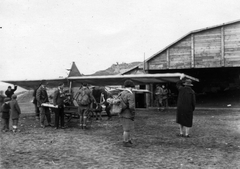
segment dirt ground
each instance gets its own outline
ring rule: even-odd
[[[33,116],[22,116],[20,120],[20,126],[21,132],[14,134],[11,132],[1,133],[1,156],[0,160],[1,164],[0,168],[6,169],[19,168],[29,169],[40,168],[62,169],[71,168],[103,168],[118,169],[145,168],[183,168],[181,169],[208,168],[222,169],[229,168],[240,168],[240,113],[236,111],[223,110],[207,111],[195,111],[194,118],[194,125],[191,131],[191,137],[187,138],[177,137],[178,130],[178,126],[175,122],[175,110],[171,110],[163,112],[158,112],[155,110],[138,110],[135,122],[135,130],[133,138],[134,146],[131,148],[122,147],[122,129],[119,123],[119,118],[115,115],[111,121],[107,121],[105,116],[102,121],[94,121],[92,127],[86,130],[79,129],[77,125],[77,118],[71,121],[68,128],[56,130],[50,127],[44,129],[40,128]],[[21,105],[22,110],[26,112],[27,108]]]

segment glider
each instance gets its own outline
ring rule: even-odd
[[[71,88],[74,87],[78,87],[82,85],[80,84],[86,83],[90,85],[97,86],[104,86],[119,85],[123,85],[124,81],[127,80],[131,80],[137,85],[144,85],[156,83],[164,83],[171,82],[175,83],[180,80],[179,79],[184,77],[192,80],[193,81],[199,81],[199,79],[192,77],[182,73],[172,73],[150,74],[137,74],[119,75],[97,76],[81,76],[81,75],[77,67],[73,61],[73,63],[69,73],[68,77],[64,78],[48,79],[24,80],[7,80],[1,81],[7,83],[8,83],[19,86],[28,90],[34,89],[35,88],[39,86],[42,80],[46,80],[48,84],[46,85],[50,88],[57,87],[59,83],[63,83]]]

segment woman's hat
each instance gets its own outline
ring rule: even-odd
[[[188,86],[193,86],[192,81],[193,80],[187,79],[186,79],[184,83],[183,84],[183,85]]]

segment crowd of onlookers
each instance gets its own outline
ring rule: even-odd
[[[9,127],[10,117],[11,116],[13,126],[12,127],[14,132],[18,131],[18,122],[20,114],[21,114],[21,110],[16,99],[17,99],[17,95],[16,95],[13,93],[17,90],[17,86],[14,86],[14,89],[11,88],[11,86],[9,86],[5,93],[6,96],[0,95],[0,107],[2,115],[2,119],[3,123],[2,124],[3,126],[2,131],[5,132],[9,131]],[[11,115],[10,113],[11,111]]]
[[[44,79],[39,86],[34,90],[33,97],[33,102],[35,106],[36,120],[39,121],[42,128],[48,127],[55,127],[55,129],[66,128],[64,120],[65,115],[64,111],[66,104],[75,104],[78,108],[79,120],[79,124],[82,129],[86,128],[87,113],[90,107],[97,109],[103,105],[110,121],[111,117],[111,112],[115,106],[114,101],[110,93],[106,92],[103,87],[94,86],[90,89],[87,84],[82,84],[82,85],[74,96],[68,92],[64,91],[64,83],[59,84],[53,94],[52,99],[52,103],[49,103],[49,98],[46,87],[47,83]],[[192,81],[189,79],[183,79],[181,77],[179,82],[177,82],[176,86],[179,91],[178,95],[177,108],[176,121],[179,125],[180,131],[177,135],[181,137],[189,137],[189,131],[192,126],[193,116],[193,112],[195,109],[195,93],[192,89]],[[131,147],[132,145],[131,133],[134,128],[135,110],[135,96],[132,90],[136,85],[130,80],[126,80],[123,85],[124,86],[124,90],[118,94],[118,100],[121,104],[121,108],[118,113],[123,129],[123,146],[127,147]],[[16,85],[13,90],[10,85],[5,93],[6,96],[0,95],[0,103],[2,115],[3,127],[2,131],[5,132],[9,130],[9,122],[11,117],[13,126],[12,127],[14,132],[18,131],[18,121],[21,111],[17,101],[17,95],[13,94],[18,89]],[[166,92],[165,86],[157,86],[157,89],[155,93],[159,107],[165,106]],[[55,124],[52,126],[50,108],[55,114]],[[99,109],[100,112],[103,109]],[[71,100],[71,102],[67,101]]]

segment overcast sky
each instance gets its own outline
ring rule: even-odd
[[[108,68],[114,63],[118,62],[120,63],[124,62],[143,61],[145,52],[146,59],[191,31],[217,25],[236,20],[240,20],[240,0],[131,0],[1,0],[0,5],[0,40],[0,80],[44,79],[53,78],[57,78],[60,76],[67,76],[66,69],[71,67],[71,64],[74,60],[81,73],[86,74],[90,74]]]

